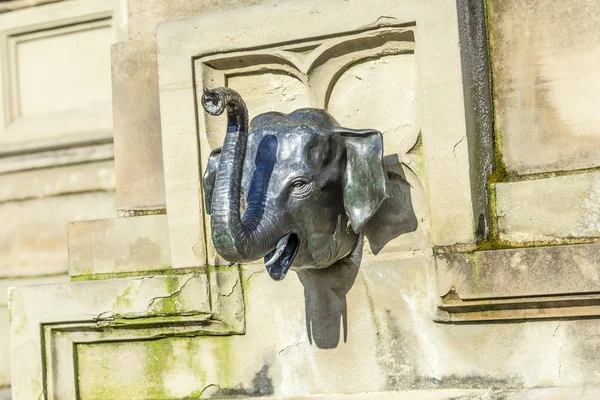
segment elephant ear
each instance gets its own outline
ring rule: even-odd
[[[372,216],[376,213],[383,201],[388,197],[387,178],[383,164],[383,147],[382,136],[379,131],[367,129],[358,130],[336,127],[333,132],[339,133],[345,143],[346,151],[346,167],[343,177],[343,197],[345,209],[354,232],[359,233]]]
[[[203,184],[205,200],[206,209],[206,213],[211,216],[212,212],[212,199],[215,181],[222,148],[220,147],[213,150],[210,154],[206,170],[203,177]]]

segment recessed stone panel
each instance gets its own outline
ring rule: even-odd
[[[163,400],[197,398],[210,383],[217,385],[219,366],[215,359],[217,350],[211,341],[194,340],[190,338],[169,338],[165,339],[130,342],[89,344],[83,343],[76,345],[76,351],[78,374],[78,397],[83,400],[100,400],[107,399],[120,400],[143,399]],[[127,360],[128,368],[123,368],[123,360]]]
[[[112,124],[110,78],[110,44],[118,40],[118,30],[121,22],[119,5],[124,1],[77,0],[69,2],[60,2],[8,13],[0,14],[0,62],[3,72],[0,78],[0,107],[3,111],[0,115],[0,153],[17,150],[22,154],[49,147],[54,150],[83,143],[99,145],[98,136],[103,144],[111,140]],[[51,147],[45,141],[55,139]]]
[[[600,71],[597,66],[600,55],[600,43],[598,39],[600,4],[597,0],[586,0],[575,3],[560,1],[507,0],[485,2],[489,9],[489,27],[496,116],[496,128],[501,140],[502,150],[507,168],[521,174],[578,169],[600,166],[600,125],[598,121],[598,105],[600,101]]]
[[[204,213],[201,178],[210,150],[221,145],[225,129],[225,118],[208,118],[198,106],[203,87],[231,86],[240,90],[249,100],[251,118],[261,111],[275,110],[286,111],[306,105],[331,111],[348,126],[357,125],[383,130],[388,153],[399,153],[400,160],[422,183],[429,199],[418,207],[431,215],[420,215],[423,227],[430,223],[434,244],[447,244],[474,241],[476,225],[471,202],[471,181],[460,75],[460,54],[441,54],[455,47],[446,43],[458,38],[452,34],[438,36],[429,43],[425,38],[434,37],[420,31],[437,25],[427,19],[429,14],[412,5],[402,6],[403,12],[383,17],[360,15],[360,24],[353,18],[331,23],[322,11],[314,12],[288,4],[290,21],[269,22],[273,10],[267,5],[247,8],[244,15],[232,11],[226,14],[230,23],[240,34],[215,35],[215,42],[195,43],[184,40],[184,31],[194,35],[219,29],[209,19],[201,17],[161,25],[158,36],[161,107],[166,193],[174,265],[223,264],[213,249],[209,236],[210,220]],[[245,25],[251,14],[265,20],[264,25],[282,27],[282,32],[265,34]],[[420,111],[441,106],[434,118],[421,118]],[[358,73],[364,80],[361,90],[353,90],[352,81]],[[183,53],[194,59],[192,69],[188,69]],[[457,86],[448,85],[450,72],[456,78]],[[302,32],[288,30],[291,25],[304,27]],[[449,96],[458,96],[456,101],[438,101]],[[381,3],[381,7],[388,11],[396,6]],[[454,11],[446,10],[444,15],[455,19]],[[461,109],[448,112],[449,103]],[[307,22],[297,24],[301,15]],[[456,57],[450,69],[448,61]],[[327,4],[332,10],[339,5]],[[364,99],[357,95],[364,91]]]
[[[23,117],[63,112],[96,104],[109,103],[111,99],[110,86],[110,46],[114,39],[109,20],[107,24],[95,24],[87,28],[83,25],[81,30],[67,31],[57,29],[44,31],[45,35],[30,38],[26,35],[15,36],[16,44],[16,65],[15,84],[18,88],[16,94],[18,98],[18,117]],[[40,68],[40,60],[43,60],[43,68]]]

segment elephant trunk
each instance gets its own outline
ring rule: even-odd
[[[263,236],[257,228],[261,223],[252,219],[252,212],[247,212],[242,220],[240,212],[241,183],[248,136],[248,113],[245,103],[239,94],[230,88],[219,88],[209,90],[205,88],[202,98],[202,106],[210,115],[221,115],[226,109],[228,121],[227,130],[219,162],[212,200],[212,217],[211,224],[213,241],[217,252],[225,259],[231,262],[248,262],[258,259],[269,251],[268,247],[270,239]]]

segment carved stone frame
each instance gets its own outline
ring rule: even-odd
[[[66,4],[51,4],[40,9],[33,8],[0,15],[1,24],[0,37],[0,104],[4,110],[0,117],[0,136],[12,133],[21,135],[27,133],[41,134],[45,137],[22,142],[0,142],[0,173],[90,161],[113,159],[112,130],[105,127],[113,121],[104,121],[96,127],[91,125],[83,131],[61,132],[60,136],[50,135],[46,124],[43,119],[32,117],[18,118],[16,66],[16,47],[20,42],[47,37],[59,34],[68,34],[80,31],[105,27],[112,27],[114,40],[118,40],[118,28],[120,13],[117,1],[83,1],[79,0]],[[60,116],[61,121],[74,117],[72,113],[67,112]]]
[[[450,1],[428,5],[418,1],[399,2],[390,0],[376,0],[364,8],[347,1],[287,3],[249,7],[220,14],[218,19],[208,15],[160,25],[157,34],[163,153],[167,204],[173,266],[177,268],[220,263],[211,250],[203,202],[201,172],[210,150],[203,112],[198,108],[197,93],[203,83],[219,85],[223,82],[217,78],[213,83],[198,64],[233,54],[272,54],[287,47],[300,47],[340,37],[365,34],[379,30],[409,28],[413,31],[420,105],[420,110],[428,110],[420,122],[426,169],[425,190],[428,194],[433,245],[448,245],[456,243],[473,243],[476,238],[479,211],[472,205],[478,203],[479,196],[475,194],[482,186],[470,174],[469,151],[466,138],[473,133],[466,126],[465,107],[456,4]],[[315,106],[323,104],[316,96]],[[226,27],[220,25],[223,20],[229,21]],[[269,26],[274,29],[256,29]]]
[[[11,288],[9,294],[9,307],[11,311],[12,390],[16,398],[79,399],[77,352],[79,347],[94,344],[151,340],[179,336],[226,335],[241,334],[245,333],[244,308],[238,268],[231,268],[226,271],[210,269],[205,273],[162,276],[152,276]]]

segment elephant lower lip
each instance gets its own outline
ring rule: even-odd
[[[297,235],[293,233],[290,233],[287,242],[283,251],[276,260],[266,267],[268,272],[272,279],[277,280],[282,280],[287,273],[298,251],[300,241]],[[276,251],[276,249],[266,255],[264,258],[265,263],[272,258]]]

